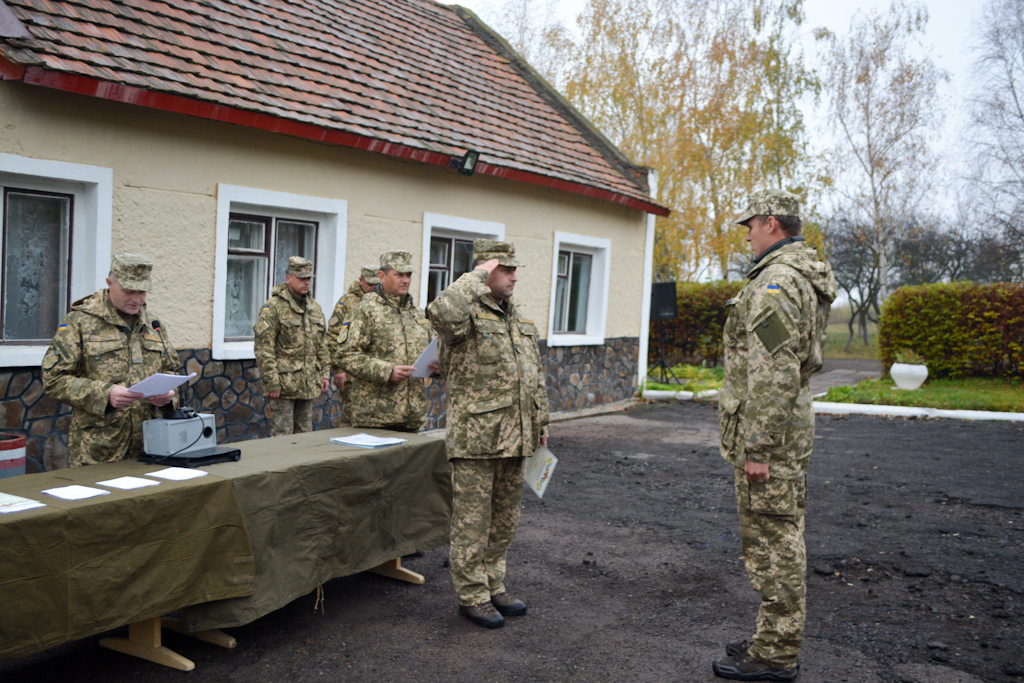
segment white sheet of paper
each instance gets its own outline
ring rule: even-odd
[[[149,480],[130,476],[124,476],[115,479],[96,482],[97,485],[115,488],[124,490],[128,490],[152,486],[159,485],[159,482]]]
[[[335,444],[354,446],[364,448],[377,448],[405,443],[405,439],[386,437],[377,437],[364,433],[361,433],[346,437],[333,437],[330,441]]]
[[[102,495],[109,495],[110,491],[79,485],[71,485],[67,486],[44,490],[41,492],[52,496],[68,500],[80,500]]]
[[[146,378],[134,385],[128,388],[129,392],[142,393],[144,397],[159,396],[165,394],[196,376],[195,371],[187,376],[174,374],[156,373]]]
[[[553,473],[558,460],[546,447],[540,446],[532,455],[527,458],[525,463],[524,482],[538,497],[542,498]]]
[[[432,372],[429,368],[430,363],[437,360],[437,338],[435,337],[426,348],[414,364],[415,369],[412,374],[411,377],[425,378],[431,376]]]
[[[34,500],[25,498],[11,494],[0,493],[0,513],[12,513],[40,507],[45,507],[45,504]]]
[[[165,469],[150,473],[146,473],[146,476],[156,477],[168,480],[181,481],[205,476],[209,473],[205,471],[185,468],[174,467],[170,467]]]

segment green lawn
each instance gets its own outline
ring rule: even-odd
[[[644,388],[650,390],[685,391],[698,392],[721,388],[724,377],[724,367],[714,367],[686,365],[678,365],[673,368],[673,372],[682,382],[682,386],[672,381],[668,383],[655,382],[650,376],[645,383]]]
[[[833,307],[830,316],[830,323],[827,328],[827,336],[824,357],[835,359],[877,359],[877,324],[868,323],[869,343],[865,346],[862,335],[857,334],[858,328],[854,325],[855,335],[848,352],[844,349],[849,338],[849,331],[847,325],[851,312],[849,307]]]
[[[896,389],[892,379],[865,380],[854,386],[830,388],[825,401],[835,402],[947,409],[978,410],[1004,412],[1024,412],[1024,384],[1018,379],[988,378],[969,378],[965,379],[929,379],[919,390],[907,391]]]

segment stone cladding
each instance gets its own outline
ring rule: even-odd
[[[609,339],[601,346],[549,347],[542,340],[540,351],[545,368],[551,412],[573,410],[626,399],[635,394],[639,341],[635,338]],[[178,353],[186,372],[196,372],[197,378],[188,387],[183,401],[198,411],[213,413],[216,417],[218,443],[227,443],[268,436],[269,425],[264,412],[265,402],[255,360],[213,360],[209,349],[185,349]],[[0,371],[0,431],[26,435],[26,473],[66,468],[68,461],[68,433],[72,409],[44,394],[40,368],[12,368]],[[314,403],[313,418],[315,430],[338,427],[342,405],[334,388]],[[425,429],[444,427],[447,396],[442,380],[427,380],[428,411]]]

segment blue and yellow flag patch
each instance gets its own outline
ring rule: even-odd
[[[776,293],[780,292],[780,289],[779,285],[766,285],[766,289],[767,291],[772,293]]]

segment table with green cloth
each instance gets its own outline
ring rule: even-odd
[[[316,589],[328,580],[370,569],[407,554],[447,545],[451,501],[450,472],[443,439],[378,430],[336,429],[236,443],[241,460],[202,467],[208,476],[68,502],[40,493],[44,489],[73,484],[88,485],[126,475],[140,476],[166,467],[129,461],[16,477],[0,481],[0,491],[44,502],[48,506],[0,516],[0,660],[10,659],[126,624],[139,622],[186,606],[187,631],[200,632],[247,624]],[[404,444],[372,450],[335,444],[329,439],[361,432],[406,439]]]
[[[246,526],[230,480],[210,475],[185,481],[156,480],[159,485],[130,490],[107,489],[111,493],[73,502],[44,494],[43,490],[76,484],[105,489],[95,483],[125,476],[140,477],[165,468],[130,461],[0,479],[0,491],[45,503],[46,507],[0,515],[0,660],[11,659],[124,625],[154,618],[187,605],[247,595],[253,592],[255,565]]]
[[[231,482],[248,529],[256,561],[255,591],[251,595],[193,606],[188,609],[188,627],[191,632],[245,625],[312,591],[329,580],[367,570],[404,555],[447,545],[451,504],[451,477],[443,438],[373,429],[340,428],[236,443],[242,459],[202,468]],[[406,439],[401,445],[370,449],[334,444],[329,439],[358,433]]]

